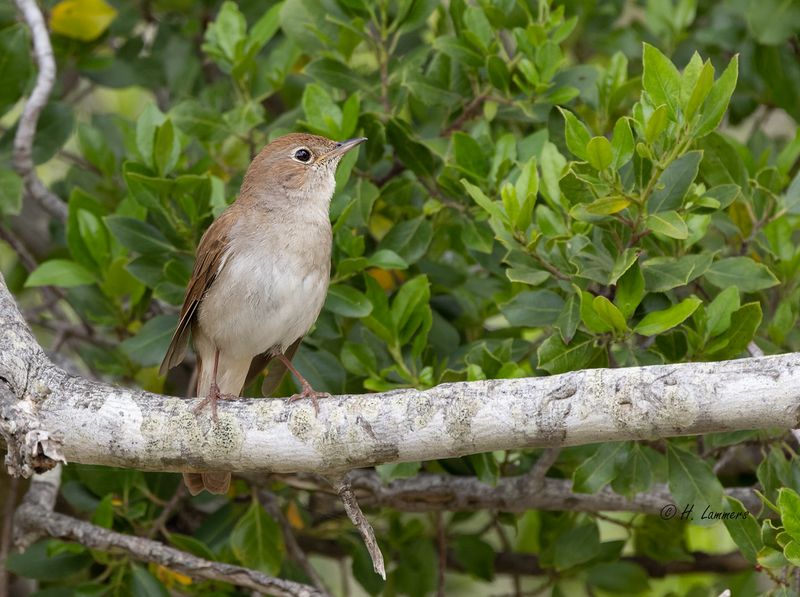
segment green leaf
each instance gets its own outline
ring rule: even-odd
[[[161,176],[164,176],[172,171],[176,164],[180,156],[180,144],[175,134],[171,120],[166,119],[164,123],[157,128],[155,135],[155,139],[153,150],[152,162]]]
[[[500,203],[489,198],[485,194],[482,190],[465,179],[461,179],[461,184],[464,186],[468,193],[478,205],[492,217],[496,218],[501,222],[508,223],[508,218],[502,209]]]
[[[151,367],[159,364],[164,357],[177,323],[176,315],[158,315],[145,323],[136,335],[123,341],[120,345],[121,350],[136,363],[143,367]]]
[[[778,506],[780,510],[781,520],[785,531],[791,536],[794,541],[800,542],[800,495],[794,490],[790,488],[781,488],[778,493]]]
[[[618,465],[623,462],[630,448],[630,443],[622,442],[611,442],[598,445],[591,457],[584,460],[575,470],[573,477],[573,491],[580,493],[595,493],[611,482],[615,478]]]
[[[764,546],[761,536],[760,527],[754,516],[745,509],[742,503],[738,500],[729,496],[726,496],[729,511],[743,514],[739,517],[722,519],[731,537],[743,555],[750,563],[755,565],[757,562],[757,554]]]
[[[284,2],[278,2],[267,10],[258,20],[249,31],[245,45],[245,60],[253,58],[267,43],[275,34],[278,30],[280,26],[280,12]]]
[[[643,66],[642,85],[650,97],[654,105],[666,104],[671,118],[676,121],[679,110],[679,103],[681,83],[680,73],[671,61],[652,45],[643,43]]]
[[[137,564],[131,563],[131,586],[130,588],[132,597],[169,597],[170,593],[162,583],[157,579],[145,568]]]
[[[720,360],[736,358],[745,350],[754,337],[762,320],[762,312],[760,303],[752,302],[744,305],[732,313],[730,327],[724,332],[708,344],[705,353],[708,357]]]
[[[748,257],[741,256],[721,259],[713,263],[705,275],[706,279],[713,285],[723,289],[734,285],[743,293],[761,290],[777,285],[779,281],[765,265],[757,263]]]
[[[394,148],[400,161],[420,177],[433,178],[441,162],[440,158],[436,155],[425,145],[415,139],[408,124],[403,121],[393,118],[386,123],[386,134],[388,140]]]
[[[686,119],[690,121],[697,111],[701,106],[711,91],[714,81],[714,68],[708,60],[703,66],[684,108]]]
[[[104,219],[107,226],[122,245],[131,250],[144,254],[174,252],[175,249],[158,229],[147,223],[137,219],[125,216],[109,216]]]
[[[0,116],[16,103],[23,94],[28,83],[32,70],[32,66],[27,29],[20,24],[13,24],[0,30],[0,79],[3,83],[0,87]]]
[[[595,338],[578,331],[568,345],[564,343],[559,335],[552,335],[540,345],[537,351],[538,361],[538,367],[547,371],[551,374],[555,374],[592,367],[604,367],[606,356],[605,350],[595,344]]]
[[[633,330],[637,333],[646,336],[651,336],[659,334],[678,325],[684,321],[702,304],[701,300],[695,297],[690,297],[665,310],[648,313]]]
[[[618,170],[628,162],[630,161],[633,156],[635,144],[633,135],[628,117],[620,117],[617,121],[614,127],[613,135],[611,144],[612,146],[613,157],[612,166],[614,170]]]
[[[5,167],[0,167],[0,216],[10,216],[19,214],[22,206],[23,186],[23,180],[12,170]]]
[[[733,57],[728,66],[720,77],[713,85],[706,99],[701,111],[701,115],[695,133],[695,137],[700,137],[713,131],[718,127],[727,108],[738,79],[738,54]]]
[[[553,546],[554,562],[557,570],[564,570],[587,562],[599,555],[601,547],[597,526],[593,523],[575,527],[558,535]]]
[[[561,192],[559,184],[564,168],[567,163],[566,159],[562,156],[555,145],[549,141],[544,143],[539,160],[541,172],[541,179],[542,183],[540,191],[555,210],[561,206]]]
[[[39,265],[28,277],[25,283],[25,287],[35,287],[49,285],[66,288],[96,283],[96,278],[92,273],[81,265],[72,261],[60,259],[53,259],[45,262]]]
[[[52,582],[56,581],[63,582],[68,578],[88,568],[94,561],[86,550],[77,553],[69,552],[49,553],[48,546],[56,543],[52,540],[42,540],[29,547],[24,553],[11,553],[6,561],[6,569],[10,572],[19,576],[44,581]]]
[[[651,145],[655,143],[666,128],[668,124],[668,110],[666,104],[661,104],[655,109],[649,117],[645,129],[645,139]]]
[[[314,130],[320,134],[335,138],[340,138],[343,114],[341,109],[322,86],[312,83],[305,87],[302,99],[302,105],[307,122]]]
[[[430,296],[430,287],[428,279],[426,275],[418,275],[402,285],[392,301],[391,314],[392,320],[396,330],[401,333],[404,327],[405,329],[419,307],[428,308],[428,303]],[[403,343],[409,339],[400,337],[400,342]]]
[[[514,268],[505,269],[507,278],[513,282],[518,282],[528,284],[532,286],[537,286],[541,284],[550,277],[550,273],[545,270],[536,269],[528,267],[514,267]]]
[[[645,289],[649,292],[663,292],[679,286],[683,286],[705,273],[711,264],[714,254],[707,253],[694,255],[685,255],[681,257],[656,257],[643,262],[641,266],[645,282]]]
[[[589,132],[585,125],[570,111],[558,107],[565,121],[565,135],[567,147],[575,156],[584,161],[588,161],[587,146],[589,144],[591,137]]]
[[[554,325],[559,331],[564,344],[568,344],[574,336],[581,319],[580,310],[580,297],[577,293],[573,293],[567,299],[562,310],[557,319]]]
[[[594,311],[600,319],[608,325],[618,334],[622,334],[628,331],[628,327],[622,314],[616,306],[603,296],[596,296],[592,304]]]
[[[696,177],[703,152],[694,150],[687,153],[672,162],[659,177],[654,189],[647,201],[648,213],[653,213],[677,209],[681,207],[683,200],[690,186]]]
[[[325,308],[335,313],[346,317],[357,318],[368,316],[372,310],[372,305],[365,295],[352,287],[339,284],[330,287],[328,293],[325,304]]]
[[[489,79],[493,86],[502,91],[507,93],[510,83],[510,76],[508,68],[505,62],[499,56],[493,55],[488,57],[487,62],[487,70],[489,77]]]
[[[421,467],[421,462],[403,462],[401,463],[384,464],[376,466],[375,469],[383,483],[387,484],[393,480],[400,479],[410,478],[416,475],[419,471]]]
[[[228,73],[234,63],[241,57],[246,36],[246,22],[236,3],[229,0],[222,4],[215,20],[209,24],[206,30],[202,50],[214,58],[217,63]]]
[[[652,484],[654,475],[652,462],[648,459],[643,447],[637,443],[633,443],[625,458],[622,458],[617,467],[617,474],[611,483],[614,491],[630,498],[635,494],[647,491]]]
[[[202,558],[212,561],[216,559],[216,557],[209,547],[202,541],[195,537],[174,532],[170,532],[168,536],[168,542],[181,550]]]
[[[614,301],[623,316],[627,320],[632,316],[645,294],[645,281],[637,261],[619,279],[616,286],[616,291]]]
[[[492,452],[485,452],[483,453],[468,455],[466,458],[470,466],[474,471],[476,476],[481,482],[491,486],[496,486],[500,473],[498,464]]]
[[[484,180],[488,176],[490,166],[488,156],[486,156],[483,149],[476,139],[459,131],[452,135],[453,151],[456,165],[460,171],[478,181]]]
[[[709,465],[697,456],[670,443],[667,450],[668,482],[670,491],[680,511],[689,506],[694,506],[693,516],[695,521],[699,521],[702,513],[707,506],[710,511],[722,511],[724,503],[724,492],[721,484]]]
[[[606,137],[600,136],[596,136],[591,139],[586,146],[586,157],[589,162],[595,169],[600,171],[604,170],[610,166],[613,160],[613,153],[611,144]]]
[[[495,551],[493,547],[481,539],[479,536],[472,535],[462,536],[457,537],[455,542],[454,551],[455,558],[467,573],[476,578],[487,581],[491,581],[494,577],[494,571]]]
[[[580,315],[583,322],[590,331],[598,334],[611,331],[612,328],[610,324],[602,320],[594,310],[594,295],[586,291],[578,291],[580,295]]]
[[[648,573],[639,565],[628,561],[617,561],[598,564],[591,567],[588,572],[587,582],[591,585],[600,589],[604,592],[615,595],[632,594],[643,594],[647,592],[649,587]]]
[[[393,269],[402,270],[407,269],[409,264],[399,255],[393,251],[388,249],[376,250],[367,260],[367,266],[372,267],[376,267],[384,269]]]
[[[538,327],[555,323],[564,305],[564,300],[557,294],[548,290],[537,290],[535,291],[523,291],[516,295],[508,302],[500,305],[500,310],[512,326]]]
[[[423,215],[416,218],[399,222],[387,233],[378,245],[376,252],[388,250],[393,252],[408,264],[416,263],[426,252],[433,236],[433,225]]]
[[[230,545],[236,558],[245,566],[275,576],[280,570],[285,550],[282,534],[279,526],[264,510],[257,501],[253,500],[245,513],[239,520],[230,535]]]
[[[727,330],[730,326],[732,313],[740,308],[740,301],[738,288],[734,286],[730,286],[721,291],[706,308],[707,324],[707,332],[710,338],[716,336]]]
[[[647,218],[647,227],[657,233],[674,239],[683,240],[688,238],[688,227],[682,217],[676,211],[670,210],[649,215]]]
[[[138,117],[136,131],[136,145],[140,155],[142,162],[148,165],[154,170],[158,170],[157,164],[154,161],[154,149],[157,129],[165,122],[166,116],[157,108],[155,104],[149,103]]]

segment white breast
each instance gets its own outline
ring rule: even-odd
[[[283,234],[250,235],[231,245],[217,278],[201,303],[198,321],[204,332],[219,349],[232,355],[251,357],[274,348],[283,351],[311,328],[321,309],[326,296],[330,272],[330,228],[327,219],[321,231],[316,226],[303,232],[283,229]]]

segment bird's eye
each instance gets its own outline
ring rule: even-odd
[[[311,157],[311,153],[308,149],[304,148],[299,148],[294,154],[294,158],[299,161],[305,163],[310,161]]]

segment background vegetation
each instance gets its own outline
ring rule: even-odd
[[[225,2],[64,0],[44,2],[58,66],[57,87],[39,122],[34,157],[51,189],[68,202],[68,221],[50,220],[22,199],[22,183],[9,165],[15,122],[35,76],[28,31],[9,2],[0,3],[0,212],[2,219],[1,269],[43,343],[88,374],[165,393],[190,394],[191,362],[165,379],[157,374],[192,267],[194,247],[211,220],[234,198],[250,157],[274,136],[304,129],[338,139],[364,134],[370,141],[343,161],[331,210],[335,243],[331,290],[323,312],[295,361],[317,390],[354,393],[462,380],[555,374],[577,369],[723,359],[800,350],[796,321],[800,291],[799,215],[800,5],[780,0],[601,2],[380,0],[305,0]],[[454,563],[445,585],[451,594],[720,594],[795,593],[800,553],[800,468],[795,461],[796,441],[782,432],[757,431],[658,441],[563,448],[548,475],[573,480],[575,492],[595,492],[606,486],[627,497],[667,482],[676,504],[741,509],[722,487],[757,484],[765,502],[761,518],[705,525],[647,515],[561,512],[404,514],[388,509],[369,511],[389,566],[386,583],[373,574],[365,549],[335,501],[290,479],[261,479],[311,554],[322,543],[329,553],[312,558],[337,593],[424,595],[438,591],[438,550],[445,544]],[[194,553],[308,582],[286,551],[280,526],[263,508],[251,483],[239,478],[227,498],[184,498],[166,520],[158,516],[179,485],[179,476],[71,465],[66,468],[59,507],[120,531],[153,536]],[[198,582],[163,568],[49,539],[7,563],[14,574],[41,580],[41,595],[237,593],[231,585]],[[486,453],[454,460],[377,467],[384,481],[428,471],[477,477],[486,484],[530,471],[541,451]],[[697,562],[697,553],[737,553],[749,563],[734,574],[657,575],[641,562]],[[497,572],[498,554],[535,554],[537,574]],[[295,391],[287,377],[279,395]]]

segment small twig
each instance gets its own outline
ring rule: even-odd
[[[12,160],[14,168],[23,179],[27,195],[34,199],[47,213],[63,222],[67,220],[67,206],[58,196],[48,190],[36,174],[33,158],[33,145],[38,119],[50,96],[56,77],[56,67],[52,47],[43,16],[35,0],[15,0],[17,7],[31,31],[36,61],[39,69],[35,86],[23,109],[13,143],[13,155]]]
[[[10,552],[13,526],[13,515],[16,504],[19,480],[19,477],[7,477],[8,481],[6,499],[3,511],[2,528],[0,532],[0,597],[7,597],[9,593],[8,590],[8,572],[5,565],[7,559]]]
[[[445,137],[456,131],[461,129],[466,122],[477,114],[487,97],[485,92],[474,97],[463,109],[460,115],[448,126],[440,133],[440,136]]]
[[[542,454],[530,470],[528,477],[531,487],[538,487],[542,485],[549,470],[557,460],[561,450],[558,448],[547,448]]]
[[[155,538],[159,531],[164,530],[165,526],[169,519],[176,511],[181,504],[186,495],[186,486],[182,483],[178,485],[175,492],[168,502],[164,506],[158,517],[154,521],[146,536],[150,539]]]
[[[312,597],[321,595],[314,587],[265,575],[260,572],[239,566],[210,561],[164,545],[151,539],[123,534],[68,516],[53,511],[60,481],[60,466],[47,473],[35,476],[27,493],[14,517],[14,536],[16,545],[26,548],[43,535],[55,538],[75,541],[88,548],[111,552],[124,553],[137,560],[155,563],[197,579],[221,581],[272,595],[296,597]]]
[[[384,580],[386,580],[386,576],[383,556],[379,547],[372,527],[360,508],[349,482],[343,479],[332,479],[329,480],[336,491],[343,504],[345,511],[350,519],[361,535],[363,540],[372,560],[374,571]]]
[[[262,489],[258,494],[260,500],[264,508],[271,517],[278,522],[281,528],[287,550],[290,556],[300,567],[306,574],[312,582],[323,595],[330,595],[323,581],[296,540],[292,527],[280,508],[277,497],[271,492]]]

